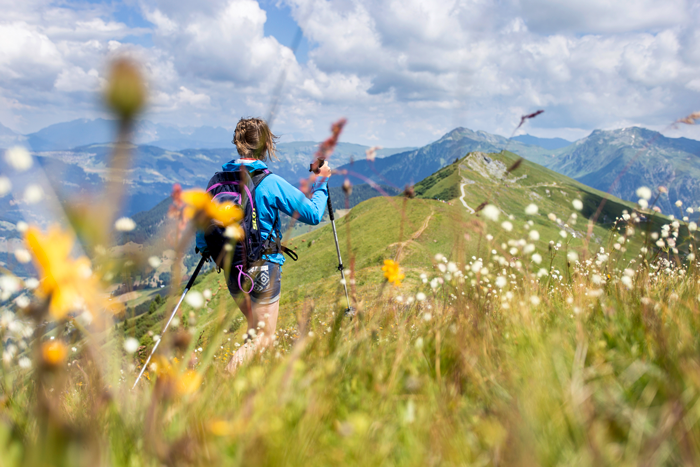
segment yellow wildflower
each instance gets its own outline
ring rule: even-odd
[[[202,382],[202,378],[200,374],[193,370],[186,370],[181,376],[178,381],[177,386],[177,390],[178,394],[183,395],[187,395],[192,394],[197,391]]]
[[[27,228],[25,239],[28,248],[32,254],[34,262],[41,279],[37,292],[41,296],[50,297],[50,304],[49,311],[54,318],[61,319],[69,313],[85,307],[95,316],[98,309],[109,308],[113,306],[104,299],[98,288],[98,280],[92,273],[90,260],[84,256],[74,259],[70,256],[74,243],[74,237],[57,226],[52,226],[45,235],[36,227]]]
[[[198,214],[202,214],[208,219],[214,220],[224,226],[229,226],[241,220],[243,216],[241,209],[232,202],[223,202],[225,203],[212,202],[212,197],[206,192],[202,190],[188,190],[181,193],[181,200],[186,204],[184,214],[186,219],[190,219],[197,218]]]
[[[60,366],[65,361],[67,354],[67,348],[62,342],[55,340],[49,341],[42,344],[41,351],[42,360],[44,365],[49,368],[55,368]]]
[[[232,424],[225,420],[221,419],[214,419],[209,425],[209,431],[216,436],[226,436],[230,434],[233,430]]]
[[[396,286],[400,286],[402,281],[405,277],[398,263],[392,260],[388,259],[384,261],[384,265],[382,268],[384,275],[388,282],[392,283]]]

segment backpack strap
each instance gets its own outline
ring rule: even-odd
[[[278,214],[276,214],[275,220],[274,220],[270,234],[266,241],[265,248],[263,251],[263,255],[268,255],[278,253],[282,253],[286,254],[294,261],[298,261],[298,254],[293,250],[286,247],[281,244],[281,238],[277,236],[275,230],[275,226],[280,223]],[[270,238],[274,232],[275,233],[274,246],[270,246],[272,242]]]
[[[297,261],[298,257],[297,253],[281,244],[281,239],[277,234],[275,227],[279,226],[281,231],[281,224],[278,212],[276,215],[272,225],[270,233],[266,239],[263,251],[263,255],[267,255],[279,253],[281,252],[288,255],[293,261]],[[255,190],[259,185],[272,172],[268,169],[257,169],[251,172],[247,172],[247,169],[244,168],[253,183]],[[271,238],[274,234],[274,240]]]

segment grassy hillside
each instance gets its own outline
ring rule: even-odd
[[[392,197],[374,197],[358,204],[346,215],[335,220],[345,269],[354,269],[356,300],[361,301],[378,290],[383,282],[381,267],[385,259],[396,259],[406,272],[406,288],[421,286],[420,275],[434,272],[435,254],[442,254],[458,264],[468,264],[473,257],[482,259],[487,268],[498,267],[498,257],[522,262],[525,268],[536,272],[542,268],[562,271],[566,269],[568,252],[574,252],[581,258],[590,257],[602,247],[608,252],[624,232],[624,221],[615,227],[615,221],[636,208],[630,203],[610,196],[593,227],[590,242],[586,240],[589,219],[593,217],[605,194],[529,161],[524,161],[511,173],[506,172],[520,157],[510,152],[485,154],[471,153],[437,172],[415,186],[416,198]],[[321,295],[343,298],[331,225],[327,221],[311,232],[292,236],[287,245],[296,250],[300,258],[298,262],[288,260],[284,266],[282,307],[294,311],[281,317],[282,322],[291,323],[296,318],[295,311],[305,299]],[[629,262],[644,243],[643,237],[637,235],[619,248],[620,259]],[[501,210],[499,221],[494,222],[473,211],[484,202],[493,204]],[[659,231],[666,218],[656,216],[644,225],[644,230]],[[530,203],[538,206],[538,214],[526,215],[525,209]],[[529,259],[537,253],[544,259],[538,265]],[[583,207],[579,212],[573,205],[573,200],[581,200]],[[506,221],[512,225],[507,231],[501,224]],[[539,238],[534,241],[530,235],[535,230]],[[339,187],[333,193],[344,197]],[[681,228],[682,235],[687,235],[687,229]],[[343,201],[335,199],[335,207]]]
[[[635,223],[636,233],[622,243],[609,218],[632,206],[612,198],[605,207],[608,220],[595,226],[592,244],[583,242],[584,221],[602,194],[525,162],[508,174],[516,155],[471,153],[415,187],[419,198],[390,197],[365,200],[337,222],[345,263],[356,272],[348,280],[358,314],[350,321],[345,314],[330,225],[291,240],[300,251],[301,261],[284,266],[283,295],[274,343],[230,376],[224,367],[242,344],[247,325],[228,294],[222,275],[211,272],[200,276],[191,293],[202,301],[185,301],[166,336],[159,335],[180,294],[176,289],[166,300],[140,298],[149,312],[93,334],[84,331],[84,318],[57,320],[45,329],[40,317],[30,326],[3,312],[0,335],[6,345],[0,376],[0,436],[6,465],[296,465],[697,465],[700,458],[698,327],[697,298],[700,291],[697,262],[655,257],[655,251],[641,252],[642,232],[659,224]],[[401,286],[387,285],[380,268],[384,259],[396,260],[408,275]],[[152,345],[162,337],[162,344],[137,389],[130,389]],[[606,254],[589,255],[590,261],[565,260],[566,249],[586,255],[603,247]],[[43,301],[36,301],[27,316],[42,316]],[[572,199],[580,199],[583,205],[574,224]],[[493,208],[472,212],[486,200],[500,212],[497,222]],[[525,214],[524,208],[532,202],[539,206],[539,213]],[[540,265],[534,259],[535,253],[545,257]]]

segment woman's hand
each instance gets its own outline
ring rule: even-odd
[[[325,163],[319,169],[318,175],[322,177],[329,178],[330,178],[332,172],[328,161],[325,161]]]

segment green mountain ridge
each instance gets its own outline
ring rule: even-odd
[[[663,212],[680,217],[687,215],[673,204],[680,199],[684,206],[698,207],[700,196],[700,142],[684,138],[668,138],[655,131],[635,127],[625,129],[604,131],[596,130],[589,136],[562,148],[550,150],[482,132],[459,128],[448,133],[437,141],[416,150],[393,155],[373,162],[362,160],[341,167],[352,182],[375,181],[402,187],[423,179],[467,153],[475,151],[490,153],[507,150],[559,173],[575,179],[593,188],[606,192],[612,187],[611,194],[628,201],[637,202],[636,189],[643,185],[655,189],[661,186],[667,187],[669,192],[657,201]],[[336,179],[331,182],[339,185],[342,180]]]
[[[619,233],[612,230],[615,219],[634,210],[635,205],[612,196],[608,198],[600,216],[594,225],[589,243],[586,239],[588,225],[606,194],[525,159],[511,175],[507,171],[520,157],[508,151],[495,153],[472,152],[445,167],[415,185],[416,199],[392,198],[373,198],[358,205],[337,222],[339,241],[345,264],[355,263],[356,287],[382,283],[381,267],[385,259],[396,259],[406,271],[407,291],[421,287],[420,274],[434,275],[434,256],[439,253],[458,263],[467,264],[473,258],[482,258],[486,268],[498,267],[496,255],[508,261],[521,261],[524,267],[536,272],[541,268],[549,269],[550,259],[556,270],[566,271],[567,251],[589,256],[603,247],[608,251]],[[294,239],[289,243],[301,251],[299,262],[285,264],[285,289],[294,291],[296,297],[317,295],[324,286],[328,291],[337,286],[335,248],[330,227],[325,227]],[[487,202],[498,207],[500,214],[498,222],[486,219],[476,208]],[[641,244],[635,243],[628,254],[623,247],[614,253],[630,260]],[[649,227],[657,232],[665,219],[656,216]],[[538,205],[539,213],[527,216],[524,209],[530,204]],[[574,200],[580,200],[584,207],[578,212],[572,204]],[[541,265],[531,260],[535,252],[543,258]],[[536,241],[529,233],[534,230],[539,232]],[[289,297],[290,306],[297,300]]]
[[[354,183],[361,183],[365,180],[370,179],[377,183],[391,183],[398,187],[415,183],[421,180],[470,152],[477,151],[489,153],[507,149],[537,163],[546,162],[553,152],[543,148],[526,144],[500,136],[481,131],[474,131],[460,127],[451,131],[436,141],[418,149],[397,154],[374,161],[360,160],[343,166],[339,168],[348,172],[350,180]],[[339,184],[343,181],[335,179],[331,184]]]

